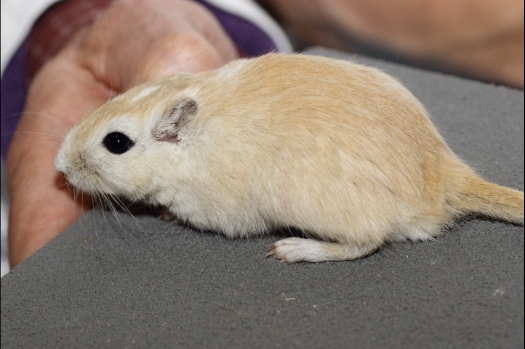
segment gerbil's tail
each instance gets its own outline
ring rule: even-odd
[[[459,180],[459,190],[451,201],[452,207],[462,212],[474,212],[495,218],[523,225],[524,223],[524,193],[519,191],[488,182],[474,175]]]

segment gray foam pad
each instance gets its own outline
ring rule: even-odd
[[[199,232],[160,221],[149,215],[137,215],[134,219],[122,213],[115,216],[108,212],[92,211],[27,260],[2,278],[1,344],[7,348],[57,347],[94,348],[132,347],[249,348],[500,348],[523,347],[524,329],[524,250],[523,227],[477,219],[463,219],[433,242],[389,244],[373,255],[356,261],[285,265],[265,256],[267,246],[279,238],[275,236],[231,240],[215,234]],[[524,158],[524,95],[522,91],[475,82],[362,57],[349,56],[338,52],[316,49],[309,52],[353,60],[380,68],[397,77],[420,99],[432,115],[434,121],[455,152],[489,180],[523,190]]]

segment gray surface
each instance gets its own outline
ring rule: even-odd
[[[92,212],[75,224],[32,257],[2,278],[2,312],[1,343],[4,348],[57,347],[95,347],[310,348],[523,348],[524,330],[524,247],[523,227],[476,219],[464,219],[434,242],[390,244],[368,258],[349,262],[286,265],[264,257],[266,247],[279,237],[230,240],[220,236],[188,230],[148,216],[137,216],[138,223],[121,213],[117,218],[108,213]],[[524,96],[522,92],[398,66],[361,57],[355,60],[381,68],[399,78],[426,106],[451,147],[487,179],[523,190],[524,156]]]

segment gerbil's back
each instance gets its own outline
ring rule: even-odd
[[[203,113],[214,118],[218,116],[233,129],[237,127],[246,132],[264,133],[268,136],[284,137],[284,143],[291,136],[313,136],[309,138],[293,140],[308,144],[313,139],[327,137],[363,149],[388,147],[400,152],[404,150],[401,144],[419,142],[418,146],[435,146],[444,144],[420,103],[399,83],[389,76],[375,69],[322,57],[295,55],[269,55],[234,65],[232,78],[225,82],[221,80],[220,87],[213,83],[203,87],[207,102],[201,106]],[[359,146],[363,143],[372,143],[376,147]]]
[[[266,153],[271,152],[278,158],[310,158],[316,156],[327,165],[339,158],[339,162],[343,162],[345,156],[352,156],[380,164],[389,163],[405,168],[412,163],[420,163],[448,151],[420,103],[397,81],[378,70],[349,63],[320,57],[303,56],[268,55],[239,65],[233,78],[219,87],[209,84],[206,103],[202,104],[201,112],[222,126],[218,132],[226,132],[224,139],[242,139],[247,147],[250,143]]]

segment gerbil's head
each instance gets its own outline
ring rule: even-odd
[[[151,84],[133,89],[100,107],[83,118],[67,135],[55,160],[55,167],[57,171],[64,173],[68,181],[77,188],[88,193],[99,193],[124,196],[134,200],[140,200],[148,197],[161,189],[167,174],[177,176],[181,155],[187,145],[190,132],[188,126],[197,114],[197,103],[195,99],[178,91],[167,92],[160,86]]]

